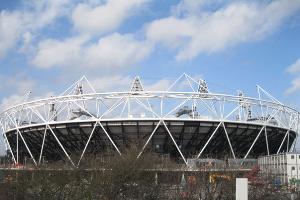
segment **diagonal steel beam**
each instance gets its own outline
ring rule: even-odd
[[[227,130],[223,121],[222,124],[226,137],[230,147],[232,154],[235,160],[236,158],[233,148],[232,147],[232,146],[231,142],[229,138]]]
[[[23,142],[25,146],[33,161],[36,166],[37,166],[37,163],[34,158],[28,146],[21,133],[18,128],[17,131],[19,132],[19,136],[20,135]]]
[[[37,164],[28,146],[21,133],[18,126],[17,122],[14,120],[9,116],[8,116],[12,123],[14,124],[17,131],[17,136],[20,135],[23,142],[27,150],[33,161],[36,166],[37,166]],[[18,149],[17,151],[17,156],[18,154]],[[17,161],[18,163],[18,159],[17,157]],[[18,138],[17,141],[18,143]]]
[[[290,138],[290,133],[288,133],[287,138],[287,148],[286,152],[289,152],[289,148]]]
[[[77,164],[78,167],[84,155],[87,148],[94,133],[97,125],[97,121],[94,125],[94,126],[88,139],[85,146],[83,151]]]
[[[47,125],[46,125],[56,140],[63,151],[64,153],[67,157],[73,166],[76,167],[74,163],[69,155],[63,146],[60,141],[57,137],[53,130],[52,129],[48,123]]]
[[[7,137],[5,132],[4,131],[3,136],[4,136],[10,151],[12,156],[12,158],[15,164],[17,164],[17,162],[14,155],[10,144]]]
[[[46,124],[46,129],[48,126],[48,128],[56,140],[63,151],[65,155],[69,160],[74,167],[76,167],[69,155],[62,144],[61,144],[60,140],[59,140],[54,132],[47,121],[43,118],[39,112],[34,110],[35,109],[30,108],[32,111],[33,112]]]
[[[124,103],[123,99],[125,98],[123,97],[119,99],[113,104],[113,105],[100,116],[99,119],[102,119],[104,116],[109,114],[110,113],[119,106],[123,103]]]
[[[269,149],[268,136],[267,132],[267,128],[265,126],[265,136],[266,142],[267,152],[269,156],[270,154]]]
[[[138,155],[137,158],[139,158],[143,152],[150,141],[158,128],[160,126],[161,122],[161,120],[160,120],[154,129],[146,142],[143,147],[141,151]]]
[[[245,160],[247,158],[249,154],[256,142],[262,132],[266,126],[263,126],[257,135],[251,146],[248,151],[244,157]]]
[[[106,135],[109,139],[112,144],[119,154],[120,156],[121,154],[121,152],[120,151],[110,136],[100,121],[98,121],[98,123]]]
[[[134,100],[148,111],[152,113],[152,114],[158,118],[160,117],[157,113],[153,111],[153,109],[145,105],[145,104],[135,97],[134,96]]]
[[[277,152],[277,155],[279,153],[282,147],[282,145],[283,145],[286,138],[290,131],[291,130],[287,130],[287,131],[283,139],[279,148]]]
[[[166,124],[164,120],[162,120],[162,122],[168,133],[177,149],[185,163],[187,166],[187,162],[185,158],[177,144],[171,133]]]
[[[1,124],[1,128],[3,132],[3,134],[2,134],[4,138],[4,139],[7,144],[12,156],[13,162],[16,164],[17,163],[14,155],[10,144],[6,135],[6,133],[4,127],[2,123],[0,123]]]
[[[207,142],[206,142],[204,146],[201,150],[197,157],[197,160],[199,158],[209,143],[213,137],[217,132],[219,128],[222,124],[222,122],[220,122],[210,137]]]
[[[44,148],[45,140],[47,132],[47,127],[45,127],[45,129],[43,137],[42,144],[40,152],[38,164],[40,165],[43,152]]]

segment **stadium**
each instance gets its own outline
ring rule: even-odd
[[[7,153],[15,164],[22,163],[29,158],[37,167],[44,161],[66,161],[76,167],[83,161],[86,156],[106,154],[112,152],[122,155],[123,151],[130,145],[135,144],[139,148],[138,159],[147,151],[160,155],[167,155],[178,163],[187,164],[187,160],[193,158],[223,158],[241,159],[256,158],[262,155],[277,154],[294,150],[298,134],[299,112],[292,108],[281,103],[260,86],[256,86],[258,95],[256,98],[248,97],[240,90],[237,95],[220,94],[211,92],[206,81],[201,79],[196,80],[187,74],[183,74],[171,84],[168,89],[161,91],[149,91],[144,88],[140,78],[135,76],[132,85],[128,85],[128,91],[114,92],[97,92],[87,78],[83,77],[74,83],[65,91],[57,96],[25,102],[11,107],[2,112],[0,116],[0,124]]]

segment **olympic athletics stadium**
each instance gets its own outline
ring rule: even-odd
[[[105,152],[116,152],[121,155],[128,146],[135,144],[140,148],[136,158],[143,156],[144,152],[148,151],[161,155],[168,155],[177,162],[185,164],[189,158],[228,158],[239,159],[256,158],[262,155],[276,154],[291,151],[295,148],[296,140],[298,134],[299,112],[292,108],[281,103],[261,87],[257,86],[257,97],[247,97],[242,91],[235,95],[215,93],[210,91],[206,82],[202,79],[197,80],[184,73],[167,89],[162,91],[149,91],[144,87],[139,77],[134,78],[132,85],[128,85],[128,91],[114,92],[97,92],[86,77],[82,77],[61,94],[57,96],[25,102],[11,107],[3,111],[0,116],[0,124],[5,145],[8,153],[15,164],[23,163],[26,158],[30,158],[37,167],[45,159],[50,162],[64,160],[77,167],[89,155],[100,155]]]

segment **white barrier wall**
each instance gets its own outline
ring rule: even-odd
[[[248,200],[248,179],[246,178],[237,178],[236,181],[236,200]]]

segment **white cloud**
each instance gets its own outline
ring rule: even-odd
[[[49,92],[47,86],[43,85],[40,84],[31,77],[23,73],[17,73],[19,74],[11,75],[1,75],[0,73],[0,91],[1,95],[6,96],[0,102],[0,112],[4,109],[8,108],[9,107],[23,102],[29,100],[33,100],[46,97],[49,97],[54,94],[53,92]]]
[[[297,60],[292,64],[288,67],[287,68],[288,72],[293,75],[299,75],[300,69],[300,58]],[[295,78],[292,82],[292,83],[291,87],[286,90],[286,94],[290,94],[296,92],[296,91],[300,90],[300,77]]]
[[[108,0],[104,2],[97,6],[93,3],[82,3],[77,5],[72,14],[72,20],[75,28],[81,32],[95,34],[95,33],[99,34],[108,32],[114,30],[120,26],[123,21],[132,16],[135,11],[139,8],[145,4],[149,0],[128,0],[124,1],[116,0]]]
[[[293,74],[294,73],[300,72],[300,57],[297,61],[288,67],[288,72]]]
[[[284,0],[278,0],[276,1],[272,1],[268,4],[253,2],[233,2],[225,6],[212,11],[191,12],[182,16],[177,14],[166,18],[156,20],[149,24],[146,30],[147,38],[154,43],[160,43],[172,49],[179,49],[176,57],[178,60],[191,59],[202,53],[210,53],[220,51],[226,48],[231,47],[240,43],[261,39],[275,30],[282,24],[282,22],[292,15],[298,10],[300,9],[300,0],[292,0],[288,1]]]
[[[121,35],[115,32],[114,34],[104,37],[99,40],[97,44],[90,45],[86,48],[85,59],[84,58],[86,65],[92,67],[106,68],[110,68],[115,71],[117,68],[121,68],[126,67],[126,68],[131,67],[130,65],[134,64],[140,61],[149,55],[152,48],[150,44],[146,42],[136,40],[133,36],[129,34],[125,35]]]
[[[202,12],[207,6],[211,6],[213,5],[217,6],[221,6],[223,2],[227,1],[225,0],[182,0],[172,9],[172,13],[177,16],[181,16],[190,15],[196,14]]]
[[[33,40],[34,40],[35,37],[33,36],[31,32],[27,31],[28,32],[23,33],[21,37],[21,43],[22,43],[19,48],[19,52],[22,53],[26,53],[30,52],[34,49],[32,45],[31,45]]]
[[[207,3],[207,0],[182,0],[178,5],[177,4],[173,10],[174,14],[178,14],[179,15],[183,12],[187,11],[190,12],[194,11],[196,12],[202,5]]]
[[[291,94],[299,90],[300,88],[300,77],[297,78],[292,81],[292,86],[286,90],[286,94]]]
[[[13,11],[9,11],[5,10],[0,11],[0,58],[3,58],[9,50],[16,46],[19,41],[26,43],[21,46],[21,52],[24,45],[28,46],[30,41],[28,37],[30,33],[30,35],[35,34],[41,29],[55,21],[59,17],[67,13],[66,9],[66,5],[70,4],[70,0],[54,0],[50,1],[33,1],[27,2],[25,8]],[[23,37],[23,41],[21,40]]]
[[[81,62],[82,52],[82,47],[87,38],[84,37],[73,37],[75,38],[70,38],[63,41],[61,41],[53,39],[47,39],[40,42],[39,43],[37,49],[37,53],[34,58],[32,62],[35,66],[42,68],[48,68],[60,66],[71,65]]]
[[[1,81],[0,90],[1,94],[4,94],[8,96],[4,98],[3,98],[0,103],[0,111],[5,109],[13,105],[21,103],[25,100],[25,95],[29,92],[36,89],[36,82],[29,77],[25,75],[20,73],[21,74],[17,74],[14,76],[0,75],[0,83]]]
[[[0,58],[4,57],[7,52],[7,50],[12,48],[15,44],[20,34],[22,24],[20,20],[20,13],[16,12],[13,12],[1,11],[0,16]]]
[[[33,27],[34,29],[38,28],[42,28],[52,23],[58,18],[62,16],[68,15],[72,7],[72,1],[70,0],[52,0],[50,1],[33,1],[31,5],[33,12],[29,10],[27,12],[31,13],[31,20],[34,20],[30,22],[29,21],[29,26]]]
[[[36,67],[47,68],[58,66],[71,69],[83,67],[91,69],[103,70],[102,73],[108,71],[117,73],[116,70],[131,67],[131,65],[137,63],[147,56],[148,56],[151,50],[151,45],[145,42],[136,40],[131,34],[123,35],[116,33],[110,35],[100,38],[97,43],[89,43],[86,37],[77,37],[61,41],[57,40],[47,40],[39,42],[37,53],[32,62]]]
[[[0,83],[1,81],[0,88],[0,92],[2,93],[13,91],[17,93],[24,94],[32,90],[35,86],[36,82],[23,74],[17,74],[14,76],[10,76],[0,75]],[[8,90],[9,87],[9,91]]]

